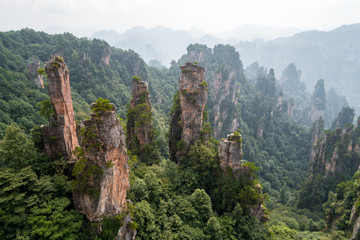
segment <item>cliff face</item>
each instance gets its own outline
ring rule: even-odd
[[[28,61],[27,64],[27,68],[30,79],[30,81],[34,83],[40,88],[44,89],[44,87],[43,76],[39,74],[38,70],[40,69],[40,61],[38,60],[34,60],[32,61]]]
[[[229,134],[226,139],[221,140],[219,146],[219,150],[220,168],[225,171],[227,167],[231,167],[235,172],[241,168],[242,150],[242,140],[241,135]]]
[[[127,164],[128,158],[125,142],[125,134],[114,110],[108,110],[97,112],[92,114],[90,120],[85,120],[84,125],[80,130],[81,145],[84,153],[80,155],[79,166],[83,166],[78,169],[74,168],[77,184],[76,190],[74,193],[74,201],[76,209],[81,213],[85,214],[90,221],[100,221],[102,216],[113,216],[122,212],[126,209],[126,192],[129,187],[129,168]]]
[[[182,73],[181,73],[179,81],[180,89],[179,95],[180,99],[181,119],[182,127],[182,134],[181,138],[184,142],[184,147],[181,151],[180,155],[186,155],[188,152],[191,145],[195,143],[196,140],[200,139],[203,122],[203,115],[207,98],[207,85],[204,79],[204,68],[190,63],[186,63],[185,66],[181,66]]]
[[[65,157],[71,157],[75,147],[79,145],[76,133],[76,124],[73,109],[70,86],[69,79],[69,71],[65,62],[61,57],[53,55],[50,61],[45,64],[45,68],[48,78],[48,89],[51,101],[55,111],[55,115],[50,124],[46,126],[42,126],[43,139],[46,153],[51,156],[57,158],[60,156]]]

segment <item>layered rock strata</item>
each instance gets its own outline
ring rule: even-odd
[[[48,89],[51,102],[55,111],[53,118],[50,123],[50,125],[42,126],[42,130],[45,150],[48,155],[54,158],[64,157],[69,158],[73,156],[72,152],[74,151],[75,147],[79,145],[76,133],[76,123],[74,115],[71,94],[69,79],[69,71],[62,57],[53,55],[50,61],[45,64],[45,70],[48,77]]]
[[[80,136],[83,153],[79,160],[84,167],[75,175],[78,184],[74,193],[74,198],[75,208],[81,213],[85,214],[90,221],[101,221],[102,216],[114,216],[126,210],[126,193],[129,187],[129,168],[127,164],[128,158],[125,142],[125,134],[114,110],[93,113],[90,120],[85,120],[80,131]]]

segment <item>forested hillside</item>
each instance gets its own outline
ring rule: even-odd
[[[0,33],[0,175],[0,221],[3,227],[0,232],[5,239],[95,239],[114,239],[120,226],[131,216],[132,222],[125,226],[137,231],[137,239],[294,239],[314,237],[320,239],[342,239],[344,232],[323,232],[326,224],[322,214],[296,208],[300,189],[308,176],[313,141],[311,129],[303,125],[288,112],[292,101],[298,101],[294,93],[284,92],[287,98],[277,89],[278,73],[262,68],[251,77],[246,78],[239,53],[231,45],[217,45],[211,49],[204,45],[194,44],[189,46],[186,53],[168,69],[160,69],[147,66],[137,53],[114,48],[104,41],[77,38],[70,34],[51,35],[29,29]],[[143,146],[127,144],[129,159],[125,169],[130,170],[129,176],[130,188],[126,194],[132,203],[128,204],[127,211],[115,216],[105,217],[101,220],[102,230],[75,210],[73,194],[84,193],[96,198],[96,176],[112,171],[113,164],[104,164],[99,169],[93,159],[102,154],[106,155],[110,148],[101,137],[100,127],[92,128],[91,124],[101,126],[109,115],[121,118],[117,127],[128,134],[127,138],[149,131],[149,141]],[[58,127],[59,123],[53,119],[59,114],[54,112],[48,90],[48,79],[44,69],[52,54],[58,54],[52,58],[54,71],[66,64],[70,74],[71,97],[78,126],[79,147],[71,154],[78,159],[76,164],[68,162],[65,158],[51,159],[45,154],[40,125],[47,124]],[[180,114],[194,110],[184,109],[184,100],[189,107],[201,106],[198,136],[188,147],[185,135],[187,119]],[[237,146],[241,162],[241,168],[221,167],[221,147],[223,142],[231,142]],[[189,70],[181,70],[179,66],[186,66],[197,71],[206,71],[193,92],[189,84],[179,85],[179,77],[189,78]],[[169,140],[171,149],[172,131],[174,124],[180,128],[174,147],[178,158],[176,163],[169,160]],[[134,96],[136,83],[149,88]],[[43,78],[44,86],[33,81],[34,76],[38,79]],[[58,139],[49,137],[47,144],[53,144]],[[87,180],[91,183],[91,188],[83,190]],[[339,117],[340,127],[347,117]],[[317,206],[327,200],[325,196]],[[328,138],[336,136],[332,131]],[[200,103],[200,98],[207,101]]]

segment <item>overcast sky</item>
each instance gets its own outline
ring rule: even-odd
[[[206,0],[0,0],[0,31],[15,30],[27,27],[37,30],[41,30],[48,26],[58,26],[71,28],[113,29],[121,33],[130,28],[138,25],[150,28],[160,25],[177,29],[188,30],[194,25],[208,33],[215,33],[230,30],[245,24],[257,24],[278,27],[295,27],[305,29],[312,29],[327,30],[335,28],[341,25],[360,22],[360,0],[236,0],[222,0],[218,1]]]

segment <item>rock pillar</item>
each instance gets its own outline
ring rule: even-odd
[[[76,179],[76,184],[74,194],[74,198],[75,208],[81,213],[85,214],[90,221],[101,221],[102,216],[114,216],[126,210],[126,193],[129,187],[129,168],[127,164],[128,158],[125,142],[125,134],[119,120],[116,116],[115,109],[97,112],[92,114],[90,120],[85,120],[79,134],[80,135],[82,150],[78,151],[79,162],[75,165],[73,173]]]
[[[45,64],[45,68],[48,79],[48,88],[50,99],[55,111],[54,116],[49,125],[45,126],[42,126],[43,139],[46,153],[54,158],[64,157],[69,158],[71,157],[75,147],[79,145],[76,133],[76,123],[74,115],[71,94],[69,79],[69,71],[62,57],[53,55],[50,61]]]

